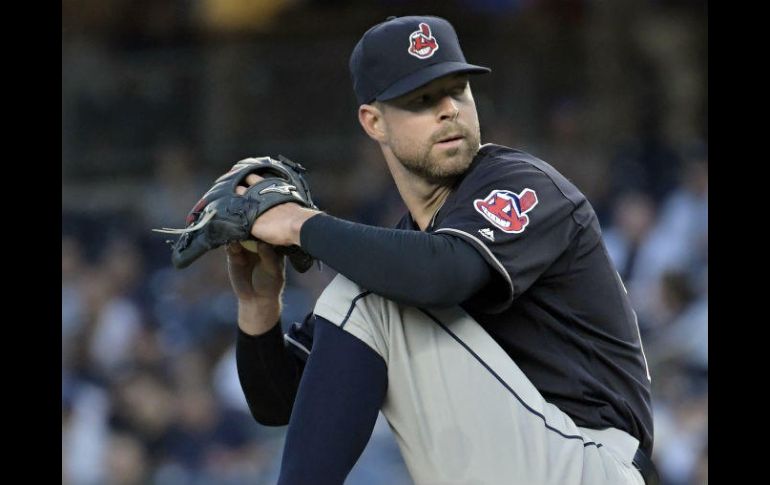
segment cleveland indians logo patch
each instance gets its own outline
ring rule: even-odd
[[[525,214],[537,205],[538,199],[535,191],[526,187],[520,194],[506,190],[494,190],[484,199],[476,199],[473,207],[489,221],[505,233],[520,233],[524,231],[529,222],[529,217]]]
[[[439,46],[436,38],[432,36],[432,35],[429,25],[425,23],[419,23],[419,30],[418,30],[410,34],[410,45],[408,51],[410,54],[420,59],[425,59],[429,58],[438,50]]]

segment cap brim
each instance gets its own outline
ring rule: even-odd
[[[399,97],[424,85],[434,80],[447,75],[459,73],[480,74],[491,73],[491,69],[484,67],[461,62],[444,62],[426,67],[398,81],[376,96],[374,100],[385,101]]]

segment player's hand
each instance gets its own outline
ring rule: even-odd
[[[258,252],[253,252],[246,249],[238,242],[226,244],[227,263],[229,276],[231,285],[238,299],[239,307],[239,324],[244,331],[250,334],[260,334],[270,329],[278,321],[281,311],[281,295],[285,282],[285,258],[277,254],[274,248],[262,242],[257,242]]]
[[[253,252],[246,249],[238,242],[226,244],[226,250],[229,276],[232,287],[239,300],[248,301],[263,299],[276,299],[281,295],[285,281],[285,270],[284,257],[277,254],[274,248],[262,242],[257,242],[258,252]]]
[[[257,218],[252,226],[251,233],[255,238],[275,246],[300,246],[300,230],[302,225],[306,220],[321,212],[316,210],[305,208],[295,203],[286,203],[273,207]],[[249,187],[265,179],[257,174],[250,174],[245,180],[247,186],[237,186],[236,191],[239,195],[243,195]]]

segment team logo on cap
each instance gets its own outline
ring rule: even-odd
[[[425,59],[429,58],[438,50],[439,46],[436,38],[432,36],[432,35],[429,25],[425,23],[420,23],[418,30],[410,34],[410,45],[408,51],[410,54],[420,59]]]
[[[534,190],[527,188],[518,194],[511,191],[503,190],[494,190],[484,199],[475,199],[474,208],[488,220],[505,233],[520,233],[524,231],[529,222],[529,217],[525,214],[537,205],[538,199]]]

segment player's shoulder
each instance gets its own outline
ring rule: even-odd
[[[488,143],[481,146],[477,155],[459,187],[471,190],[478,188],[496,185],[513,188],[522,187],[529,187],[537,190],[545,185],[556,187],[563,197],[576,206],[582,204],[585,198],[578,188],[547,162],[525,151],[501,145]]]

